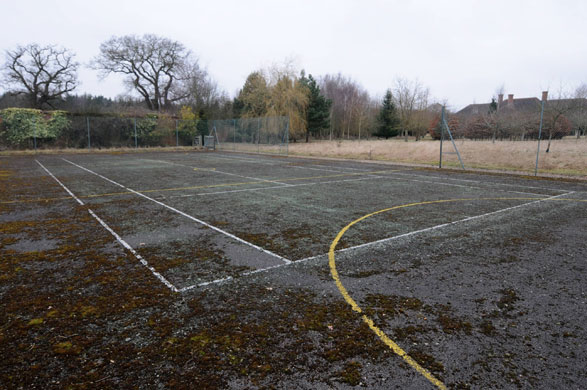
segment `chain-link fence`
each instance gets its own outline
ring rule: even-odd
[[[445,140],[454,142],[448,144],[448,156],[438,155],[442,164],[443,157],[448,166],[465,166],[471,168],[477,168],[520,172],[538,174],[537,172],[568,175],[582,175],[586,173],[587,144],[585,136],[586,126],[585,117],[587,102],[582,99],[570,99],[547,101],[544,95],[542,103],[536,99],[519,99],[510,101],[502,110],[492,109],[490,105],[484,104],[471,105],[456,114],[446,116],[431,127],[430,133],[433,138],[440,140],[444,123],[449,132],[444,131]]]
[[[223,120],[217,120],[209,121],[209,134],[216,137],[216,148],[220,150],[227,150],[260,153],[287,155],[288,151],[289,125],[289,117],[260,117],[258,118],[246,118]]]
[[[137,118],[118,116],[86,116],[72,115],[61,111],[45,112],[29,109],[5,109],[0,112],[0,149],[24,149],[85,148],[89,149],[188,146],[201,146],[201,136],[214,135],[217,149],[262,153],[287,154],[289,121],[287,117],[273,117],[214,120],[197,119],[191,120],[182,120],[160,115],[151,115]]]

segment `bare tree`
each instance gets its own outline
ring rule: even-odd
[[[326,98],[332,101],[331,112],[331,133],[336,137],[345,137],[345,132],[348,139],[352,133],[357,136],[359,131],[363,132],[364,126],[367,122],[371,128],[376,114],[371,108],[373,103],[368,94],[361,85],[353,80],[339,73],[335,75],[326,75],[320,78],[320,88]],[[369,113],[368,117],[364,116]]]
[[[579,139],[582,133],[587,134],[587,83],[583,83],[577,87],[574,94],[577,103],[574,110],[569,116],[574,128],[575,132],[576,138]]]
[[[419,123],[416,119],[416,112],[425,110],[428,104],[429,89],[425,87],[417,80],[412,81],[405,79],[400,78],[396,79],[393,93],[399,113],[401,125],[406,141],[408,140],[408,134],[415,132],[416,128],[420,128]]]
[[[40,46],[36,44],[30,44],[25,46],[18,46],[15,50],[6,50],[6,61],[4,67],[4,79],[7,85],[12,86],[11,93],[25,95],[33,107],[41,109],[46,105],[52,107],[52,101],[62,98],[78,86],[77,73],[79,63],[74,60],[75,54],[66,49],[52,45],[46,46]]]
[[[557,98],[550,100],[545,103],[544,122],[544,127],[548,134],[548,144],[546,149],[546,153],[550,152],[551,142],[553,137],[560,138],[570,132],[570,123],[566,116],[574,112],[577,104],[577,99],[570,98],[570,94],[564,91],[561,86],[558,92]]]
[[[222,105],[229,100],[227,94],[218,85],[216,81],[212,79],[206,70],[199,67],[197,63],[194,63],[188,78],[185,82],[185,90],[188,95],[181,103],[191,106],[197,112],[205,112],[208,117],[215,116],[220,113]]]
[[[100,45],[100,54],[90,63],[93,68],[101,71],[101,76],[105,77],[112,73],[120,73],[127,76],[125,81],[130,88],[138,92],[142,97],[148,108],[152,110],[159,110],[170,107],[172,103],[186,98],[190,96],[189,82],[197,73],[199,69],[197,61],[193,60],[191,52],[179,42],[151,34],[146,34],[141,37],[130,35],[119,37],[113,37]]]

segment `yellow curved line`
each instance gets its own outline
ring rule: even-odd
[[[393,352],[399,356],[413,368],[439,389],[446,390],[446,385],[439,380],[429,371],[420,365],[378,327],[374,324],[373,320],[364,314],[362,310],[350,295],[344,286],[341,281],[336,267],[335,256],[335,250],[340,240],[347,231],[354,225],[366,219],[379,214],[398,209],[422,205],[453,202],[479,200],[541,200],[564,201],[572,201],[587,202],[587,200],[573,199],[522,198],[518,197],[516,198],[467,198],[427,201],[411,203],[392,207],[380,210],[363,216],[353,221],[340,230],[331,244],[328,253],[331,274],[339,291],[347,303],[351,306],[352,310],[362,315],[361,318],[369,327]]]

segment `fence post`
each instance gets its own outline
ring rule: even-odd
[[[34,126],[34,132],[33,136],[34,140],[34,149],[36,152],[37,148],[37,140],[36,142],[37,126],[38,118],[35,117]]]
[[[443,149],[444,129],[444,120],[445,108],[446,107],[442,106],[441,117],[441,123],[440,121],[441,129],[440,149],[439,163],[439,167],[441,170],[442,166],[442,159]]]
[[[258,117],[258,124],[257,141],[257,152],[259,155],[260,151],[260,117]]]
[[[286,151],[285,155],[288,156],[289,148],[289,130],[290,118],[288,115],[287,119],[286,132],[285,136],[286,138]]]
[[[233,150],[236,151],[236,121],[237,120],[233,119]]]
[[[137,124],[136,117],[132,119],[134,119],[134,131],[135,145],[135,149],[139,148],[138,147],[137,134]]]
[[[176,147],[180,146],[179,145],[178,136],[178,121],[176,118],[175,122],[176,138]]]
[[[91,145],[90,130],[90,124],[89,117],[86,117],[87,130],[88,138],[88,149],[91,149]]]
[[[541,134],[543,123],[544,101],[545,100],[543,97],[541,104],[541,109],[540,122],[539,129],[538,142],[536,158],[535,169],[534,175],[537,176],[538,165],[539,161],[540,144],[541,138]]]

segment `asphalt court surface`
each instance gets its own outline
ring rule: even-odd
[[[370,335],[390,354],[373,362],[359,353],[359,383],[372,388],[579,388],[587,386],[583,368],[587,360],[584,346],[586,311],[585,283],[587,182],[446,171],[382,164],[210,152],[160,153],[45,155],[18,159],[4,165],[13,175],[43,182],[33,191],[23,190],[0,202],[8,210],[4,222],[45,207],[58,209],[77,206],[74,196],[102,222],[94,223],[95,232],[108,228],[112,242],[100,250],[116,252],[121,244],[131,248],[145,275],[169,289],[181,299],[206,292],[214,294],[259,284],[307,290],[329,302],[340,302],[370,328]],[[346,387],[356,382],[343,374],[341,380],[316,382],[306,375],[296,379],[273,377],[280,388]],[[24,247],[12,242],[12,251],[31,252],[43,241],[37,240]],[[357,372],[346,359],[339,372]],[[226,387],[247,387],[237,380]]]

